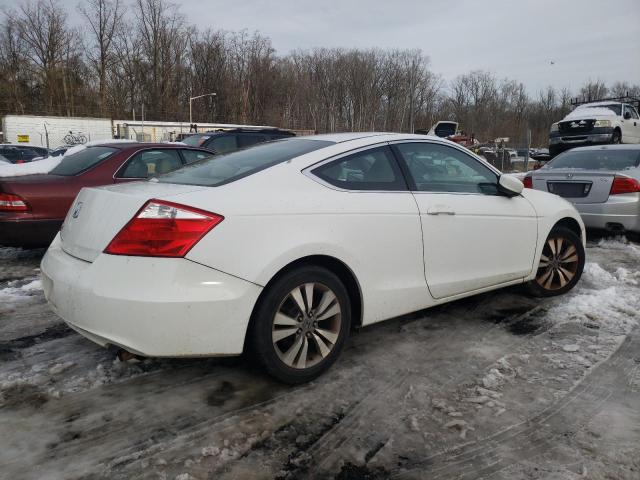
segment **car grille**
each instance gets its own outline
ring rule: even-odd
[[[565,134],[579,134],[589,132],[593,129],[594,120],[575,120],[571,121],[559,122],[558,126],[560,133]]]
[[[562,197],[573,198],[583,198],[589,195],[592,186],[592,182],[547,182],[547,187],[549,192]]]

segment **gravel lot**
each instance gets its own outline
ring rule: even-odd
[[[93,478],[242,479],[252,478],[423,479],[639,479],[640,468],[640,245],[617,239],[590,239],[584,278],[569,296],[547,300],[530,299],[517,288],[494,292],[379,324],[353,334],[343,355],[329,373],[308,385],[292,388],[271,381],[244,359],[160,360],[120,363],[111,354],[68,329],[45,305],[37,268],[43,252],[0,248],[0,477],[15,479]]]

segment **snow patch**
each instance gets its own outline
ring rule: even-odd
[[[42,291],[42,284],[40,279],[31,277],[26,279],[9,281],[5,288],[0,289],[0,302],[5,302],[14,301],[31,297]]]
[[[0,165],[0,177],[13,177],[29,175],[47,174],[57,166],[61,162],[63,157],[57,156],[59,157],[49,157],[41,160],[20,164],[4,164]]]

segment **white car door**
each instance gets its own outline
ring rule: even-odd
[[[625,105],[624,123],[623,124],[628,131],[629,140],[623,140],[624,143],[640,143],[640,118],[635,108],[631,106]],[[628,116],[630,118],[625,118]],[[624,138],[624,132],[623,135]]]
[[[532,271],[537,238],[537,222],[535,210],[529,202],[521,196],[509,197],[499,193],[497,187],[498,174],[461,148],[434,142],[398,142],[392,146],[406,169],[419,208],[423,232],[425,276],[431,294],[439,299],[466,293],[524,278]]]

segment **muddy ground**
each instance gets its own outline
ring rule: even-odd
[[[590,239],[585,273],[577,289],[562,298],[543,300],[529,298],[516,288],[485,294],[369,327],[353,334],[339,362],[325,375],[308,385],[292,388],[273,382],[245,360],[147,360],[136,363],[119,363],[111,354],[70,330],[46,307],[37,270],[43,252],[0,248],[0,477],[10,479],[106,478],[173,479],[387,479],[639,479],[640,469],[640,245],[617,239]]]

